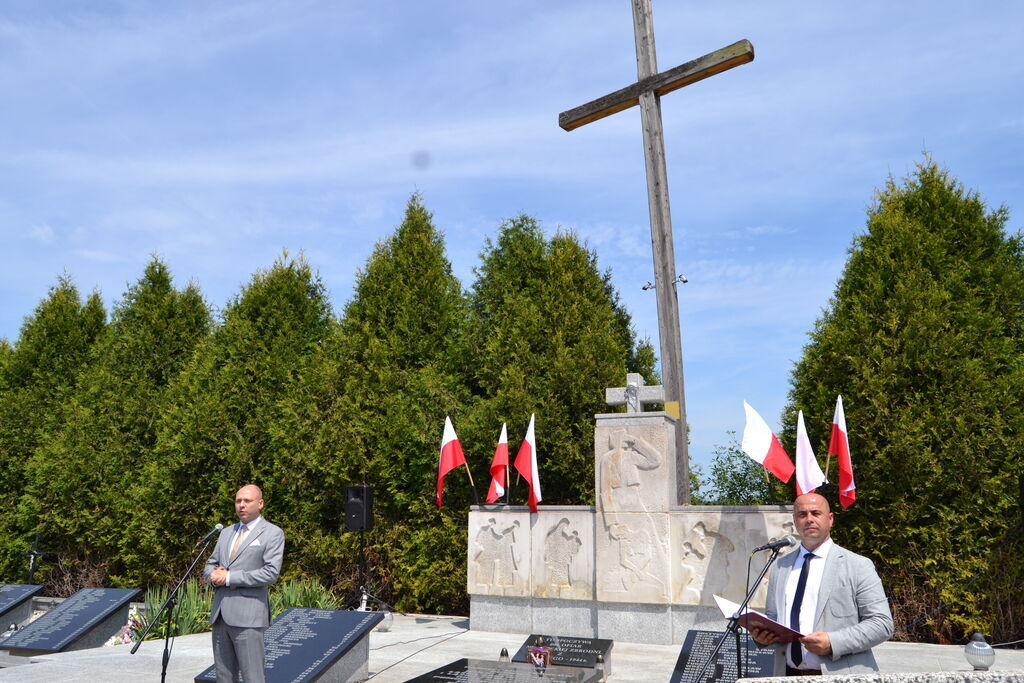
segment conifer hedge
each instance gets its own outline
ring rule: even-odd
[[[241,484],[254,481],[265,491],[267,517],[284,528],[288,540],[284,579],[315,579],[350,597],[370,578],[377,595],[406,611],[465,612],[466,511],[474,499],[462,470],[450,474],[442,510],[434,502],[438,450],[445,415],[454,420],[482,496],[486,492],[489,462],[502,420],[508,422],[513,453],[532,413],[536,413],[545,502],[586,503],[592,496],[592,413],[603,410],[603,389],[631,370],[654,374],[651,345],[634,341],[629,318],[592,252],[569,232],[546,237],[534,221],[523,215],[501,226],[498,241],[485,247],[476,283],[467,293],[453,275],[442,236],[418,194],[413,196],[396,231],[379,243],[356,278],[354,293],[336,318],[319,275],[303,257],[281,256],[269,269],[257,273],[214,319],[197,286],[175,289],[168,267],[155,257],[114,308],[108,325],[98,293],[82,303],[72,282],[64,276],[26,322],[16,343],[0,343],[0,497],[9,510],[0,519],[0,579],[24,581],[24,556],[36,531],[46,555],[39,574],[53,594],[66,595],[85,585],[148,586],[169,582],[187,566],[194,541],[214,524],[233,521],[232,495]],[[344,486],[361,483],[375,486],[374,529],[363,536],[344,532]],[[361,574],[363,545],[372,577]]]
[[[442,236],[419,195],[413,195],[395,232],[379,243],[358,275],[352,296],[335,314],[319,275],[303,257],[283,256],[251,279],[215,317],[196,286],[174,287],[168,267],[155,257],[111,311],[109,324],[98,292],[84,299],[65,275],[26,319],[17,341],[0,343],[0,581],[24,581],[27,551],[37,531],[45,555],[39,575],[50,594],[66,595],[85,585],[148,586],[166,583],[187,566],[193,542],[216,522],[231,522],[234,489],[253,480],[265,490],[268,517],[285,529],[288,540],[284,579],[315,579],[350,599],[364,582],[360,554],[365,552],[375,593],[403,610],[465,614],[466,510],[475,501],[461,469],[450,474],[441,511],[434,502],[438,449],[445,414],[452,416],[482,497],[500,424],[507,421],[513,455],[534,412],[546,504],[591,504],[593,495],[593,413],[606,411],[602,393],[634,371],[656,382],[653,348],[633,335],[630,318],[591,249],[570,232],[547,235],[524,214],[504,222],[484,247],[468,291],[454,278]],[[888,587],[901,635],[927,640],[959,640],[974,628],[1007,640],[1024,626],[1019,435],[1024,427],[1024,253],[1020,236],[1007,233],[1008,211],[993,209],[928,159],[908,179],[889,181],[869,211],[866,232],[856,238],[841,279],[794,372],[783,440],[792,447],[796,409],[805,410],[813,442],[825,444],[836,394],[843,393],[857,473],[858,503],[837,515],[836,540],[874,558]],[[786,494],[748,469],[732,470],[736,449],[728,446],[712,469],[720,502],[748,502]],[[361,483],[375,486],[375,526],[364,535],[344,532],[344,486]],[[514,503],[526,500],[522,484],[512,486]]]
[[[826,444],[837,393],[843,397],[854,460],[858,501],[842,512],[834,500],[836,541],[875,559],[893,604],[898,637],[961,642],[976,629],[1005,641],[1020,636],[1024,612],[1024,567],[1019,550],[1022,546],[1020,477],[1024,467],[1021,445],[1024,421],[1024,253],[1020,234],[1009,234],[1006,208],[989,209],[977,192],[969,190],[929,158],[924,160],[908,178],[888,181],[868,213],[867,230],[855,239],[845,270],[794,371],[784,441],[793,444],[795,411],[819,418],[807,424],[813,443]]]

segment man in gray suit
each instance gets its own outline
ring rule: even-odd
[[[250,484],[240,488],[235,497],[235,509],[240,522],[222,530],[215,548],[204,568],[204,576],[215,587],[210,620],[213,627],[213,648],[218,683],[233,683],[241,675],[246,683],[264,683],[264,650],[263,633],[271,621],[267,587],[276,581],[281,570],[285,541],[283,530],[262,518],[261,511],[265,505],[260,487]]]
[[[883,587],[871,560],[837,545],[829,538],[834,519],[826,498],[810,492],[795,499],[793,517],[802,541],[800,549],[783,557],[773,570],[769,580],[766,613],[771,618],[807,635],[794,644],[781,643],[779,637],[767,630],[752,628],[751,637],[762,646],[775,645],[775,675],[803,675],[872,672],[878,670],[871,648],[887,640],[893,632],[893,620]]]

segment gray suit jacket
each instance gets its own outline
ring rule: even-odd
[[[214,550],[204,567],[204,576],[208,581],[211,573],[217,566],[225,566],[229,571],[230,586],[216,587],[212,603],[210,623],[214,623],[219,615],[227,625],[239,627],[267,627],[271,621],[267,586],[277,581],[282,565],[285,542],[283,531],[263,518],[249,533],[233,560],[229,560],[230,544],[239,525],[234,524],[222,530]]]
[[[823,658],[822,667],[823,673],[849,673],[870,672],[878,670],[871,648],[887,640],[893,632],[893,621],[884,589],[871,560],[834,544],[826,559],[819,591],[814,630],[828,633],[833,651],[831,658]],[[786,606],[785,592],[787,580],[802,550],[781,557],[769,579],[766,615],[785,624],[785,619],[779,619],[779,614]],[[786,645],[776,645],[775,675],[785,675],[786,657]]]

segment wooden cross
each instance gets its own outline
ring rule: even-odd
[[[643,376],[638,373],[628,373],[626,387],[606,388],[606,404],[613,406],[627,405],[627,413],[637,413],[642,412],[645,405],[656,403],[663,403],[665,399],[664,387],[657,385],[645,385]]]
[[[632,0],[638,75],[637,83],[560,114],[559,126],[569,131],[636,105],[641,109],[657,302],[662,370],[665,393],[665,410],[676,417],[677,499],[680,504],[690,504],[686,413],[685,408],[681,341],[676,283],[677,284],[660,103],[660,96],[753,60],[755,51],[749,41],[744,40],[658,74],[650,0]]]

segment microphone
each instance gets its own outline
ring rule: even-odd
[[[765,550],[777,550],[786,547],[796,546],[798,543],[797,539],[791,535],[784,536],[785,537],[754,548],[751,554]]]
[[[218,532],[224,528],[222,524],[219,523],[211,530],[200,540],[195,544],[194,549],[197,548],[211,538],[214,534]]]

